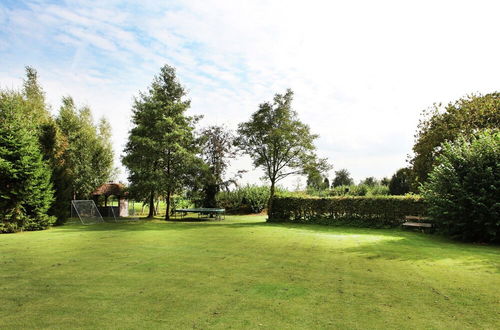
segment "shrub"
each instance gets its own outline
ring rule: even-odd
[[[384,196],[389,195],[389,187],[379,184],[374,186],[369,189],[367,195],[370,196]]]
[[[191,208],[192,207],[195,205],[192,201],[192,200],[180,195],[174,195],[171,199],[171,206],[172,210],[179,209]]]
[[[218,206],[222,207],[230,211],[237,211],[246,212],[259,213],[266,208],[270,193],[269,188],[265,186],[247,185],[247,186],[239,188],[233,191],[229,191],[219,192],[216,197]]]
[[[427,199],[429,206],[429,215],[438,225],[441,232],[455,238],[468,241],[500,242],[500,130],[481,132],[471,139],[461,137],[452,143],[445,143],[441,154],[437,159],[437,165],[431,172],[428,180],[424,185],[422,189],[423,196]]]
[[[393,227],[401,224],[404,220],[405,216],[410,215],[421,216],[425,214],[425,206],[422,198],[415,196],[381,196],[377,197],[337,197],[325,198],[303,197],[278,197],[273,200],[273,210],[268,219],[269,222],[287,222],[310,223],[334,225],[350,225],[364,227]]]

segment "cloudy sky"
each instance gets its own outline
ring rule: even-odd
[[[405,165],[421,111],[436,102],[448,102],[470,93],[487,93],[500,89],[500,1],[465,1],[263,1],[255,0],[149,1],[34,1],[0,0],[0,87],[17,88],[21,84],[26,64],[35,67],[55,114],[62,96],[72,95],[79,105],[90,105],[96,118],[105,116],[112,122],[117,166],[129,131],[132,97],[148,86],[163,64],[174,66],[192,101],[191,113],[205,115],[201,125],[224,124],[233,129],[258,108],[258,104],[271,99],[274,94],[291,87],[295,93],[294,107],[301,119],[320,135],[317,144],[319,156],[329,158],[335,169],[347,168],[356,180],[369,176],[386,177]],[[250,161],[244,158],[234,164],[234,168],[251,168]],[[246,182],[257,182],[260,174],[254,171],[244,176]],[[123,168],[119,178],[125,180],[126,174]],[[295,186],[296,178],[286,184]]]

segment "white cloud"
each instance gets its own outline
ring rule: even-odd
[[[313,131],[322,135],[318,141],[319,153],[330,158],[337,169],[347,166],[356,179],[374,175],[379,177],[389,175],[402,166],[411,148],[420,111],[438,101],[451,101],[471,92],[489,93],[500,86],[499,45],[496,41],[500,25],[497,15],[500,5],[495,1],[422,1],[416,2],[374,1],[188,1],[164,3],[147,0],[137,7],[134,3],[108,2],[89,5],[84,1],[64,5],[30,4],[31,10],[0,7],[0,23],[7,21],[3,13],[9,12],[8,30],[1,35],[0,44],[15,41],[24,62],[18,62],[15,52],[8,52],[0,46],[0,54],[9,61],[9,69],[0,63],[0,84],[12,84],[12,77],[20,77],[25,63],[38,67],[49,96],[56,104],[62,95],[69,94],[91,106],[98,116],[105,115],[112,118],[115,149],[119,155],[126,139],[131,100],[138,90],[145,90],[161,65],[167,63],[176,66],[179,77],[190,91],[192,113],[205,114],[202,124],[225,123],[233,128],[257,109],[259,103],[270,100],[274,94],[290,87],[295,91],[294,107]],[[249,182],[256,181],[260,174],[255,173],[245,176]],[[238,166],[250,167],[249,159],[238,162]],[[60,51],[53,58],[47,54],[56,50]],[[34,47],[40,47],[29,56]]]

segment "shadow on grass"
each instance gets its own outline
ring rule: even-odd
[[[484,245],[458,242],[435,234],[426,234],[419,232],[397,228],[387,229],[359,228],[354,227],[332,226],[309,224],[253,222],[225,224],[230,228],[261,227],[306,231],[312,234],[320,234],[370,236],[379,236],[396,239],[377,240],[372,242],[364,242],[358,246],[342,249],[341,251],[372,259],[380,258],[390,260],[414,261],[423,260],[432,262],[446,259],[455,260],[460,260],[460,266],[477,266],[478,262],[500,272],[500,245]]]
[[[460,261],[461,266],[484,264],[500,273],[500,247],[456,242],[443,237],[395,228],[391,229],[378,229],[289,223],[268,223],[263,221],[232,219],[227,220],[201,219],[194,217],[168,221],[157,219],[107,223],[90,225],[72,225],[57,227],[66,232],[107,231],[137,232],[142,231],[167,231],[204,230],[208,227],[214,228],[243,229],[269,228],[275,230],[287,230],[305,232],[312,234],[320,234],[336,236],[340,235],[345,236],[355,235],[360,236],[381,236],[389,239],[385,239],[365,242],[354,247],[344,248],[338,251],[352,254],[369,259],[379,259],[411,261],[425,260],[430,262],[447,259]],[[335,244],[335,237],[332,237],[332,244]]]

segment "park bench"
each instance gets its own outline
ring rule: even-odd
[[[422,229],[423,232],[426,228],[432,228],[433,224],[428,222],[424,222],[429,219],[425,217],[415,216],[406,216],[405,219],[406,221],[401,226],[405,227],[417,228]]]

